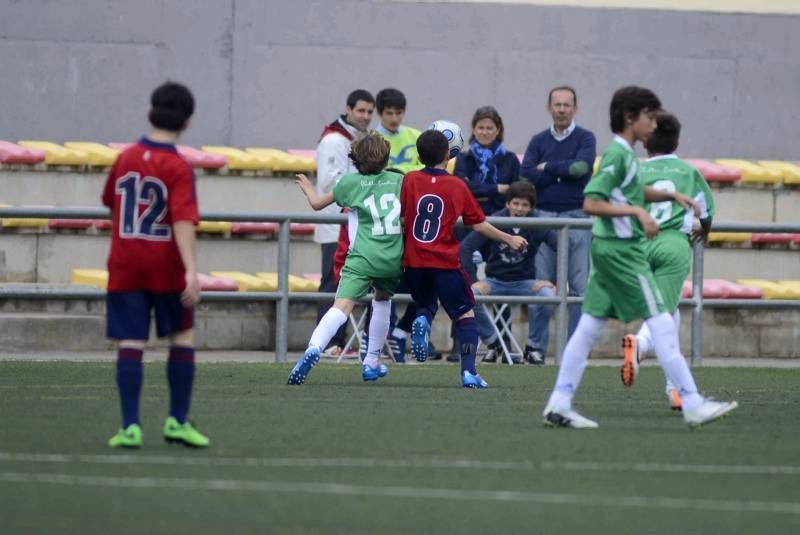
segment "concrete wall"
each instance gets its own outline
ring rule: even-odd
[[[606,111],[613,89],[632,82],[652,87],[686,125],[681,151],[686,156],[726,156],[798,159],[800,100],[795,97],[800,80],[800,15],[723,14],[496,4],[420,3],[359,0],[151,0],[127,3],[122,0],[0,0],[0,139],[44,138],[53,140],[86,139],[106,141],[130,140],[144,131],[148,92],[166,77],[187,82],[195,91],[199,109],[186,141],[192,144],[216,143],[289,147],[314,147],[322,125],[342,110],[347,92],[360,86],[374,91],[391,85],[403,89],[409,98],[408,123],[420,127],[437,118],[451,118],[466,126],[475,107],[493,103],[506,119],[508,147],[521,152],[532,134],[549,124],[544,105],[548,88],[567,82],[579,90],[580,122],[597,132],[601,146],[609,140]]]

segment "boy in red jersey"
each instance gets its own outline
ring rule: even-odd
[[[452,321],[456,323],[457,338],[461,344],[461,377],[464,388],[488,388],[487,384],[475,370],[475,353],[478,343],[478,330],[473,311],[475,302],[468,275],[461,269],[459,243],[452,234],[458,217],[463,217],[463,223],[491,239],[504,242],[514,250],[519,250],[528,243],[523,237],[507,234],[487,222],[481,208],[462,179],[448,174],[446,168],[449,156],[448,141],[440,131],[428,130],[417,139],[417,149],[420,160],[426,167],[421,170],[409,172],[404,178],[401,193],[402,216],[404,224],[404,250],[403,261],[404,273],[411,295],[418,307],[418,315],[412,326],[411,352],[418,361],[426,361],[430,326],[437,309],[437,299],[441,302]]]
[[[195,368],[193,330],[194,306],[199,300],[195,247],[195,226],[199,220],[193,169],[178,155],[174,144],[180,133],[187,128],[194,109],[194,100],[190,90],[181,84],[166,82],[153,91],[149,116],[153,129],[150,134],[120,154],[110,171],[101,200],[112,212],[112,241],[108,260],[107,337],[119,341],[116,378],[122,405],[122,427],[108,442],[110,447],[138,448],[143,444],[139,416],[139,400],[142,382],[142,356],[149,334],[151,309],[155,312],[157,336],[171,338],[167,374],[170,390],[170,412],[163,429],[164,440],[194,447],[207,447],[210,441],[187,420]]]

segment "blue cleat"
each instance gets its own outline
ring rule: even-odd
[[[465,370],[462,375],[462,386],[465,388],[482,389],[490,387],[487,382],[481,378],[479,374],[473,374]]]
[[[395,337],[390,335],[387,339],[388,344],[391,351],[393,360],[397,363],[405,363],[406,342],[406,338]]]
[[[288,385],[299,385],[304,383],[312,368],[319,362],[320,356],[320,350],[315,347],[309,347],[289,374],[288,381]]]
[[[359,345],[359,360],[363,363],[366,357],[367,351],[368,349],[369,337],[366,331],[361,333]]]
[[[411,353],[418,362],[425,362],[428,357],[428,346],[430,330],[430,324],[425,316],[419,316],[413,321],[411,332]]]
[[[362,379],[365,381],[376,381],[377,379],[385,377],[389,373],[389,368],[384,364],[379,364],[377,368],[372,368],[366,365],[362,365]]]

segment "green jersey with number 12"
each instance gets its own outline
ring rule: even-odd
[[[346,262],[349,267],[366,276],[378,278],[398,277],[402,271],[401,263],[403,252],[402,232],[400,218],[401,211],[400,194],[403,176],[393,172],[383,172],[375,175],[348,174],[341,177],[333,188],[334,199],[338,205],[349,209],[348,216],[348,230],[350,245]]]
[[[652,157],[640,165],[639,174],[645,185],[662,191],[678,192],[693,198],[701,208],[701,214],[694,214],[693,210],[687,210],[678,203],[673,201],[651,203],[647,204],[646,208],[659,225],[660,230],[678,230],[689,235],[692,229],[693,219],[696,215],[702,222],[714,216],[714,203],[710,188],[705,179],[696,168],[683,161],[673,154]]]

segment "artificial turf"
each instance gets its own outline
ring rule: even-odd
[[[722,421],[693,432],[668,407],[658,368],[644,368],[632,389],[621,387],[617,367],[588,368],[575,407],[600,423],[600,429],[588,431],[543,428],[540,413],[554,379],[556,368],[485,366],[481,370],[491,389],[467,392],[460,387],[455,366],[393,366],[389,377],[377,384],[363,384],[357,366],[320,364],[302,387],[287,387],[288,364],[199,364],[191,418],[213,441],[208,450],[189,450],[165,444],[159,435],[169,400],[163,363],[146,363],[142,407],[145,447],[137,451],[110,451],[105,444],[119,424],[113,363],[0,362],[0,516],[3,533],[79,532],[84,533],[428,533],[471,532],[478,533],[800,533],[800,369],[695,369],[701,388],[720,399],[737,399],[741,407]]]

